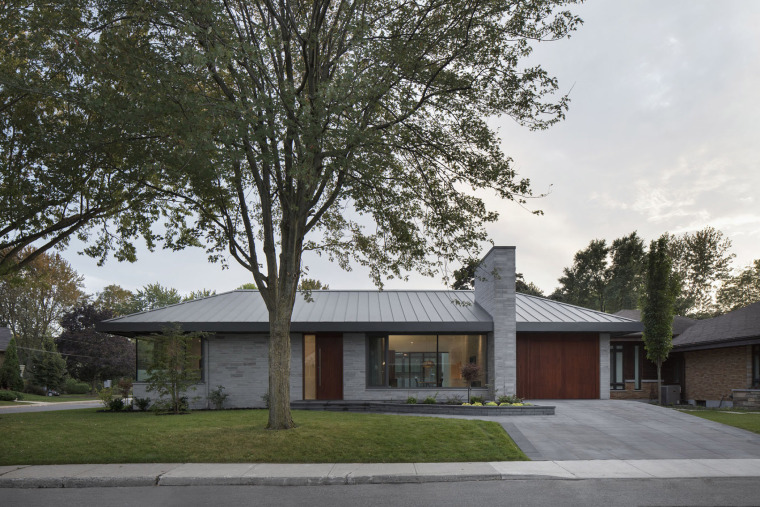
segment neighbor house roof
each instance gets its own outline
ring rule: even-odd
[[[760,343],[760,301],[745,307],[714,318],[699,321],[673,340],[674,348],[678,350],[691,350],[735,346],[752,343]]]
[[[11,330],[6,327],[0,327],[0,352],[7,350],[9,344],[12,337]]]
[[[350,291],[311,291],[311,301],[307,301],[300,295],[296,298],[291,323],[292,332],[470,332],[485,333],[493,330],[493,319],[481,306],[474,302],[474,292],[444,290],[416,291]],[[185,330],[216,332],[269,332],[268,311],[257,290],[236,290],[159,309],[112,319],[99,324],[98,329],[111,333],[131,335],[160,331],[163,326],[174,322],[181,323]],[[640,324],[631,320],[546,299],[517,293],[517,331],[574,331],[629,332],[640,329]]]
[[[699,321],[691,318],[679,316],[674,316],[673,323],[673,337],[677,336],[683,333],[687,329]],[[632,320],[639,321],[641,320],[641,312],[637,309],[624,309],[614,313],[614,315],[627,318]],[[627,336],[641,336],[641,331]]]

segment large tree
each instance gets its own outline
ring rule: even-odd
[[[657,382],[658,402],[661,403],[661,365],[667,358],[672,348],[672,326],[675,313],[675,301],[680,289],[680,279],[673,271],[668,249],[668,237],[666,235],[651,243],[647,259],[646,287],[642,297],[641,312],[642,321],[644,325],[643,339],[648,359],[655,363],[657,368]]]
[[[59,320],[84,297],[83,289],[83,279],[59,253],[45,253],[32,259],[21,271],[0,277],[0,322],[10,327],[17,341],[19,357],[22,364],[27,364],[32,351],[41,350],[45,339],[57,333]]]
[[[98,307],[90,303],[85,303],[73,309],[62,317],[61,322],[62,332],[56,340],[58,351],[64,356],[69,374],[77,379],[90,383],[94,389],[97,382],[103,379],[125,377],[133,377],[135,372],[135,345],[127,338],[99,332],[95,330],[96,323],[114,317],[110,310]]]
[[[730,252],[732,242],[720,231],[710,226],[692,233],[685,233],[679,236],[669,236],[669,247],[674,269],[681,279],[683,289],[676,303],[676,314],[700,318],[712,316],[717,310],[715,299],[719,286],[731,276],[731,264],[736,255]]]
[[[269,351],[270,429],[293,427],[289,406],[290,322],[305,250],[320,252],[347,268],[352,260],[367,267],[378,286],[388,277],[404,277],[411,269],[434,276],[441,266],[478,249],[486,238],[484,226],[499,216],[484,206],[483,195],[523,202],[530,193],[529,180],[518,178],[487,118],[504,114],[533,129],[543,129],[563,118],[568,97],[554,97],[558,82],[538,66],[523,64],[534,41],[563,39],[581,20],[561,8],[573,0],[411,2],[407,0],[282,2],[255,0],[199,2],[134,0],[98,4],[98,41],[104,72],[137,109],[148,112],[173,140],[162,160],[168,176],[162,188],[194,212],[192,216],[174,214],[169,221],[169,247],[180,248],[204,235],[212,260],[225,260],[224,251],[249,271],[269,311],[270,329]]]
[[[0,160],[0,276],[17,270],[52,248],[65,246],[72,236],[90,240],[85,252],[102,260],[111,249],[119,259],[134,260],[135,250],[131,240],[139,234],[144,234],[151,248],[156,238],[149,227],[158,216],[160,207],[167,206],[147,183],[158,174],[152,151],[161,146],[162,139],[142,126],[142,112],[123,101],[116,85],[106,80],[95,80],[92,75],[100,66],[96,46],[87,22],[96,9],[90,2],[79,0],[44,2],[12,0],[0,3]],[[137,134],[134,125],[139,123],[142,130]]]
[[[760,301],[760,259],[756,259],[753,263],[726,280],[717,292],[717,303],[721,312],[724,313],[744,307],[756,302]]]
[[[3,364],[0,367],[0,388],[18,391],[22,391],[24,387],[20,372],[20,366],[16,346],[15,338],[12,337],[5,352]]]
[[[48,336],[44,340],[41,349],[33,352],[31,364],[31,373],[32,379],[36,384],[45,388],[46,392],[59,389],[63,383],[66,372],[66,362],[58,351],[53,338]]]

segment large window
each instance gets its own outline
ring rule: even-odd
[[[480,379],[473,383],[473,387],[485,385],[487,377],[486,346],[486,337],[482,335],[389,335],[370,337],[368,342],[367,386],[399,388],[426,388],[467,387],[467,383],[461,376],[461,367],[469,363],[475,363],[482,367]]]
[[[753,354],[752,358],[753,366],[753,377],[752,388],[760,388],[760,345],[754,345],[752,350]]]
[[[146,382],[148,379],[148,370],[153,362],[156,352],[157,341],[149,338],[138,338],[136,341],[136,382]],[[202,342],[201,338],[195,338],[190,342],[190,346],[188,351],[193,357],[197,357],[197,363],[193,364],[193,368],[199,369],[201,373],[201,382],[203,379],[203,371]]]

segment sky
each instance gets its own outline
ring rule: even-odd
[[[544,210],[540,217],[510,202],[487,199],[488,206],[500,213],[500,220],[487,228],[494,245],[516,245],[517,270],[548,294],[556,287],[563,267],[571,265],[574,253],[594,239],[612,240],[635,231],[648,242],[666,232],[678,234],[714,226],[732,240],[737,269],[760,257],[760,32],[760,1],[647,1],[625,2],[595,0],[571,9],[585,21],[569,40],[538,44],[529,63],[538,63],[558,78],[561,92],[570,94],[570,107],[565,120],[546,131],[532,132],[508,118],[492,118],[492,125],[499,130],[504,152],[513,159],[520,176],[530,178],[535,193],[547,196],[531,201],[529,207]],[[84,278],[87,293],[94,293],[113,282],[132,291],[155,281],[185,293],[202,288],[225,292],[253,280],[250,274],[230,260],[229,270],[208,262],[201,248],[179,252],[139,250],[136,264],[120,263],[111,258],[100,268],[93,259],[77,254],[83,245],[73,242],[63,255]],[[374,289],[366,271],[359,268],[347,273],[323,258],[305,257],[309,277],[321,280],[333,289]],[[444,289],[441,280],[412,275],[408,281],[390,281],[385,289]]]

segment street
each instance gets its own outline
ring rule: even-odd
[[[64,489],[0,489],[0,506],[25,506],[96,505],[102,507],[116,506],[149,505],[173,506],[212,505],[219,507],[230,505],[253,505],[304,506],[325,505],[336,507],[361,505],[365,507],[395,505],[414,506],[469,505],[632,506],[651,505],[758,505],[760,501],[760,481],[754,478],[700,479],[671,479],[522,480],[443,483],[292,487],[235,486],[102,488]]]

